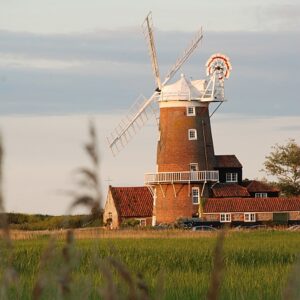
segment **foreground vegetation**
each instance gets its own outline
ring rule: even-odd
[[[144,289],[145,295],[159,299],[202,299],[206,297],[212,271],[213,252],[217,237],[215,233],[199,233],[198,237],[194,234],[190,238],[187,233],[179,238],[172,237],[167,239],[161,238],[130,238],[82,239],[65,243],[62,239],[50,243],[47,236],[37,236],[33,239],[14,241],[13,253],[1,253],[2,268],[5,264],[5,255],[12,258],[12,267],[19,276],[7,291],[9,298],[14,299],[29,299],[39,291],[38,298],[47,299],[60,298],[67,295],[67,299],[97,299],[101,296],[108,299],[107,294],[114,289],[114,282],[117,288],[125,292],[120,294],[125,296],[130,280],[136,280]],[[220,299],[281,299],[283,290],[287,285],[293,264],[295,264],[300,247],[300,235],[296,232],[272,231],[260,231],[256,232],[234,232],[228,233],[225,239],[223,252],[224,262],[224,274],[221,286]],[[156,234],[165,236],[164,231]],[[110,260],[104,259],[110,256]]]
[[[224,239],[224,233],[196,232],[173,230],[161,231],[149,230],[105,231],[98,228],[88,229],[83,227],[97,225],[103,212],[99,206],[100,200],[99,178],[98,174],[99,160],[97,153],[95,129],[91,125],[90,130],[91,140],[84,146],[91,159],[94,168],[79,168],[78,173],[82,176],[81,185],[91,187],[88,193],[74,193],[74,200],[70,207],[70,214],[77,205],[83,205],[90,208],[91,216],[56,217],[37,215],[5,214],[1,187],[2,171],[1,165],[2,149],[0,143],[0,299],[107,299],[111,300],[124,299],[219,299],[300,299],[300,264],[297,259],[300,247],[300,236],[298,232],[276,231],[269,230],[253,232],[227,232]],[[63,230],[81,226],[80,230]]]

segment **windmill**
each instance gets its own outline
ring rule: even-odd
[[[145,183],[152,193],[154,201],[153,224],[163,222],[173,222],[180,217],[190,217],[199,211],[200,199],[207,196],[209,186],[219,181],[219,173],[215,169],[215,157],[210,122],[210,117],[225,100],[224,87],[224,80],[228,78],[232,69],[228,57],[219,53],[212,55],[206,63],[206,70],[207,78],[203,80],[189,80],[182,74],[179,80],[169,85],[169,83],[176,73],[197,47],[203,38],[202,29],[197,32],[191,43],[167,74],[164,80],[161,80],[154,39],[152,16],[151,11],[147,16],[142,26],[148,46],[156,87],[154,92],[149,98],[139,97],[137,102],[131,109],[129,114],[117,127],[107,139],[110,147],[114,155],[121,151],[135,134],[146,122],[152,112],[156,115],[155,105],[159,107],[159,119],[158,123],[159,137],[157,149],[157,172],[145,174]],[[219,102],[218,106],[210,116],[209,112],[209,104],[213,102]]]

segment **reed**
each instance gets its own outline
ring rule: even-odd
[[[98,218],[102,216],[103,210],[101,207],[101,196],[100,177],[99,173],[100,163],[100,158],[98,150],[97,138],[97,134],[94,122],[90,119],[89,126],[89,139],[84,145],[84,149],[91,163],[91,167],[79,167],[76,171],[80,178],[78,182],[79,186],[85,188],[84,193],[73,193],[74,199],[70,207],[69,212],[73,209],[78,206],[85,206],[89,208],[91,213],[91,220]]]
[[[7,221],[7,216],[5,212],[4,203],[3,191],[2,187],[3,175],[3,163],[4,151],[3,147],[2,138],[0,134],[0,234],[0,294],[0,298],[8,298],[8,291],[11,286],[17,283],[18,276],[13,266],[13,247],[12,242],[10,236],[10,232],[9,225]]]

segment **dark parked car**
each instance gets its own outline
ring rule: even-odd
[[[185,218],[187,219],[182,219],[177,222],[179,223],[177,223],[180,228],[189,229],[193,228],[191,227],[200,226],[201,224],[201,220],[198,218]]]
[[[203,226],[198,226],[192,227],[192,231],[217,231],[217,229],[213,227],[209,226],[201,225]]]
[[[155,226],[154,225],[154,229],[159,230],[171,229],[174,227],[170,224],[165,223],[161,223],[159,224]]]

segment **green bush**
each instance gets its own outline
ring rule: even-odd
[[[140,225],[140,221],[136,219],[130,218],[132,219],[126,219],[121,223],[121,227],[123,228],[132,227],[132,228],[137,227]]]

